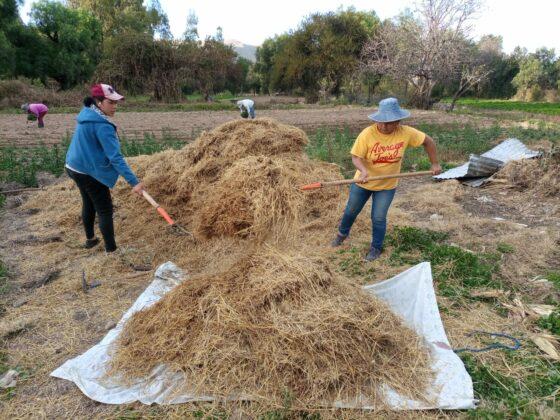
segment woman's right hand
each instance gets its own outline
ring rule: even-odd
[[[367,181],[368,176],[367,172],[361,172],[360,170],[360,175],[357,181],[359,183],[366,183]]]
[[[141,182],[137,183],[132,189],[132,191],[140,196],[144,195],[142,194],[144,190],[144,184]]]

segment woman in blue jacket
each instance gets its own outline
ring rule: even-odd
[[[133,192],[142,195],[144,187],[130,168],[122,155],[115,125],[109,118],[114,116],[118,101],[122,100],[123,96],[117,93],[111,86],[104,84],[96,84],[91,89],[91,97],[84,99],[84,106],[77,118],[78,123],[66,156],[66,170],[70,178],[74,180],[78,187],[82,198],[82,219],[86,236],[85,248],[91,248],[98,244],[100,240],[95,237],[94,228],[95,214],[98,218],[99,228],[103,237],[106,252],[114,252],[117,248],[114,235],[113,218],[113,208],[110,190],[116,183],[119,175],[123,176],[132,188]]]

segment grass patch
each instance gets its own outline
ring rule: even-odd
[[[499,257],[495,254],[483,253],[472,253],[455,246],[449,245],[444,242],[449,237],[447,233],[437,232],[410,227],[402,227],[396,226],[387,238],[387,245],[392,247],[389,263],[396,266],[417,264],[423,261],[430,261],[438,291],[442,296],[453,297],[468,297],[470,288],[488,287],[501,288],[502,284],[494,278],[498,268]]]
[[[530,113],[534,113],[550,115],[560,115],[560,103],[532,102],[525,102],[506,100],[487,99],[467,98],[457,100],[457,105],[482,110],[516,111],[520,111]]]
[[[558,310],[545,317],[540,318],[537,323],[538,326],[549,331],[554,334],[560,336],[560,310]]]
[[[8,270],[4,263],[0,260],[0,296],[5,294],[7,293],[9,289],[8,276]]]
[[[437,289],[440,295],[455,298],[469,298],[471,289],[482,287],[502,288],[502,283],[496,279],[499,258],[497,254],[484,253],[475,254],[445,243],[448,237],[447,233],[438,232],[405,226],[396,226],[388,234],[386,238],[386,251],[389,255],[388,263],[393,266],[405,268],[426,261],[430,261]],[[348,276],[361,278],[361,284],[376,280],[376,270],[374,266],[364,263],[364,254],[368,244],[364,243],[363,246],[356,246],[338,249],[335,258],[339,270]]]
[[[545,276],[547,280],[548,280],[553,283],[556,287],[556,288],[560,289],[560,272],[550,272]]]
[[[52,146],[41,146],[29,148],[22,148],[8,147],[0,148],[0,181],[14,181],[29,187],[37,186],[37,172],[44,171],[58,176],[63,173],[67,148],[70,142],[70,138],[68,134],[60,143]],[[156,153],[171,148],[177,149],[183,147],[185,142],[164,133],[163,139],[157,139],[151,134],[145,133],[142,139],[127,139],[124,135],[121,139],[121,149],[124,156],[133,156]]]
[[[508,377],[498,372],[469,354],[460,355],[472,379],[475,392],[475,397],[482,400],[481,407],[469,413],[470,417],[477,418],[499,419],[504,418],[540,418],[544,408],[552,409],[558,412],[558,403],[560,396],[555,395],[560,385],[560,372],[558,364],[551,364],[539,358],[522,355],[512,351],[506,351],[505,356],[509,364],[517,366],[523,366],[523,378]]]
[[[510,254],[514,252],[516,250],[515,249],[511,244],[500,242],[497,246],[497,251],[503,254]]]

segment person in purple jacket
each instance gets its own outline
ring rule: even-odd
[[[34,103],[30,104],[26,103],[21,106],[21,109],[25,112],[30,116],[34,115],[38,121],[38,127],[43,129],[44,125],[44,117],[48,112],[48,107],[41,103]]]
[[[130,168],[122,155],[115,125],[109,118],[114,116],[117,108],[117,103],[124,98],[110,86],[105,84],[96,84],[91,89],[91,97],[87,97],[84,101],[84,106],[77,118],[77,126],[67,152],[65,167],[67,174],[77,185],[82,198],[82,220],[86,237],[85,248],[95,247],[99,242],[94,233],[94,221],[97,213],[99,226],[104,242],[106,252],[114,252],[117,248],[114,232],[113,221],[113,208],[110,189],[114,187],[119,176],[123,176],[132,188],[133,192],[142,196],[144,187]]]

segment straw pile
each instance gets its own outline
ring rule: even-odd
[[[315,179],[340,177],[334,165],[311,162],[302,153],[308,138],[303,131],[294,127],[285,126],[268,119],[260,119],[255,121],[236,121],[224,124],[212,131],[203,133],[195,143],[179,151],[170,151],[137,159],[134,164],[142,178],[155,196],[160,197],[181,224],[189,226],[201,240],[214,237],[233,236],[263,240],[271,235],[278,239],[286,236],[298,225],[329,210],[328,203],[340,195],[338,190],[325,190],[312,194],[303,194],[296,188]],[[128,193],[128,186],[122,186],[123,192]]]
[[[552,149],[543,158],[538,159],[515,161],[509,163],[494,177],[497,179],[502,179],[507,181],[512,188],[521,191],[527,191],[545,197],[553,197],[560,194],[560,149]]]
[[[115,198],[119,242],[133,244],[140,238],[154,251],[154,263],[172,259],[187,269],[192,276],[151,308],[135,314],[125,326],[121,338],[113,349],[112,371],[126,381],[148,375],[153,368],[161,364],[184,374],[186,391],[221,398],[246,396],[272,406],[281,406],[288,396],[293,400],[292,407],[318,406],[339,399],[350,400],[362,396],[379,405],[383,402],[381,387],[384,383],[406,396],[422,399],[432,378],[429,353],[418,336],[401,322],[385,305],[330,269],[317,245],[332,235],[346,194],[335,188],[303,193],[296,187],[314,181],[340,178],[338,166],[308,160],[303,153],[307,138],[301,130],[264,119],[251,121],[233,121],[202,135],[192,144],[178,151],[169,151],[130,160],[151,193],[181,225],[194,233],[196,240],[162,234],[163,223],[144,202],[131,199],[130,188],[121,182],[116,189]],[[78,220],[65,217],[60,223],[79,231]]]
[[[114,355],[113,369],[131,377],[147,377],[153,368],[163,363],[173,370],[184,374],[185,390],[198,395],[212,395],[220,400],[230,396],[242,396],[274,406],[281,406],[288,396],[293,399],[293,407],[310,407],[341,400],[350,401],[361,395],[378,404],[382,404],[381,384],[385,384],[407,396],[421,399],[430,379],[429,359],[419,337],[402,323],[384,304],[332,272],[325,261],[265,247],[250,257],[236,263],[223,272],[213,276],[197,276],[186,281],[152,307],[133,316],[124,329]]]

